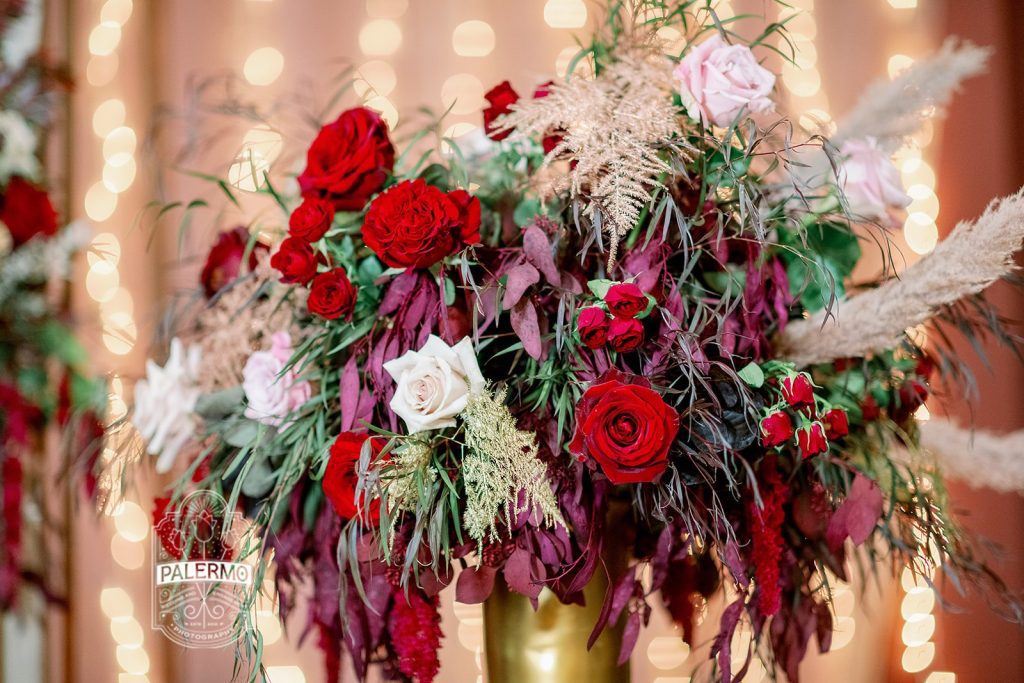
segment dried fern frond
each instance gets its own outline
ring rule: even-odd
[[[846,357],[866,356],[897,345],[905,330],[928,321],[941,309],[967,296],[982,291],[996,280],[1009,274],[1014,268],[1013,256],[1024,240],[1024,189],[1015,194],[992,202],[978,221],[962,223],[926,257],[906,270],[899,279],[890,280],[876,289],[842,302],[832,311],[836,321],[828,322],[829,312],[823,311],[810,319],[790,323],[780,339],[779,355],[801,366]]]
[[[535,434],[517,429],[515,419],[505,404],[506,390],[502,389],[493,395],[487,390],[472,396],[463,415],[468,452],[463,460],[462,473],[467,497],[464,521],[469,536],[482,544],[486,539],[498,540],[497,520],[502,519],[509,528],[521,513],[540,512],[546,525],[564,524],[557,502],[548,482],[546,466],[538,457]]]
[[[1024,493],[1024,430],[1004,435],[999,435],[984,431],[972,431],[961,428],[949,421],[933,419],[921,424],[921,446],[934,455],[945,473],[976,487],[984,486],[999,491],[1015,491]]]
[[[832,141],[839,145],[846,140],[873,137],[888,150],[894,151],[927,120],[944,109],[963,81],[984,71],[991,49],[979,47],[969,43],[960,44],[955,38],[949,38],[934,56],[920,60],[892,80],[880,80],[871,85],[854,108],[839,125]]]

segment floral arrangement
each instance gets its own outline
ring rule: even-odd
[[[916,327],[949,322],[967,334],[1004,333],[978,293],[1009,273],[1024,232],[1024,198],[997,201],[977,222],[961,225],[932,253],[897,277],[887,267],[875,278],[853,280],[863,243],[890,250],[889,234],[908,200],[890,156],[985,61],[985,50],[949,44],[896,79],[876,86],[832,135],[800,129],[776,112],[775,76],[762,62],[783,24],[746,39],[706,1],[610,3],[604,22],[574,62],[586,72],[543,84],[527,99],[505,82],[489,92],[483,118],[489,140],[470,153],[446,138],[429,147],[435,123],[398,144],[377,112],[350,108],[317,132],[297,181],[298,199],[262,184],[287,215],[286,235],[271,247],[242,227],[221,234],[202,272],[203,301],[179,325],[164,367],[151,363],[137,387],[133,420],[161,469],[180,473],[167,507],[193,489],[217,490],[252,519],[250,552],[273,564],[282,613],[288,614],[304,580],[316,589],[305,620],[322,645],[332,681],[346,651],[361,679],[376,662],[390,678],[430,682],[439,671],[439,593],[452,586],[460,602],[484,602],[499,582],[534,601],[545,588],[571,605],[614,553],[626,568],[614,574],[592,640],[608,625],[625,621],[620,663],[626,661],[655,603],[661,601],[692,642],[697,611],[717,594],[728,598],[710,654],[721,680],[738,680],[731,638],[742,621],[753,631],[750,649],[773,673],[794,680],[813,637],[824,652],[831,639],[830,585],[886,562],[931,578],[935,572],[1000,593],[1012,619],[1022,617],[1018,604],[982,561],[948,509],[940,473],[915,416],[941,377],[946,386],[964,377],[940,330],[924,343]],[[624,509],[625,532],[607,533],[611,508]],[[670,26],[687,38],[675,49],[658,37]],[[245,639],[238,655],[259,655],[258,641]]]

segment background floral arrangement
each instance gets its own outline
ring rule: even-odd
[[[731,638],[741,620],[752,626],[751,656],[793,681],[812,638],[824,652],[831,638],[830,581],[873,570],[881,562],[993,591],[1010,619],[1022,620],[1020,604],[987,567],[949,514],[935,456],[914,415],[941,377],[945,386],[968,379],[945,345],[945,329],[1015,340],[977,294],[1010,272],[1024,233],[1022,197],[1001,199],[896,280],[887,230],[907,200],[889,156],[985,62],[985,50],[951,43],[892,82],[875,87],[831,136],[799,129],[774,111],[774,76],[757,58],[784,24],[745,39],[703,1],[609,3],[605,22],[577,57],[589,74],[542,84],[526,99],[504,82],[489,92],[483,118],[490,143],[465,151],[427,126],[397,146],[380,115],[363,107],[344,111],[312,140],[296,201],[263,184],[287,216],[287,235],[271,249],[242,226],[220,234],[202,272],[203,300],[180,320],[165,365],[150,364],[136,391],[133,419],[159,469],[181,472],[166,508],[197,487],[221,492],[253,520],[247,552],[273,558],[282,613],[290,611],[304,579],[316,587],[305,623],[319,639],[333,681],[346,650],[361,678],[375,662],[392,678],[430,682],[437,674],[441,633],[437,594],[452,584],[461,602],[483,602],[499,582],[534,601],[545,587],[571,605],[614,553],[629,557],[613,576],[591,643],[606,626],[624,620],[623,663],[658,600],[692,641],[697,605],[721,591],[730,597],[711,651],[717,677],[733,681]],[[869,282],[850,279],[863,244],[878,245],[884,267]],[[688,37],[680,53],[668,54],[656,31],[671,25]],[[260,659],[259,640],[245,639],[238,656]],[[927,350],[910,329],[935,322]],[[625,531],[607,532],[612,510],[621,511]]]

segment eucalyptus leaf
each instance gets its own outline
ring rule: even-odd
[[[243,420],[227,429],[223,435],[224,441],[229,445],[238,448],[242,448],[253,445],[259,437],[260,426],[257,422],[249,420]]]
[[[199,396],[194,411],[208,421],[218,420],[232,415],[244,401],[244,390],[239,386]]]
[[[764,372],[756,362],[752,362],[747,365],[738,371],[738,375],[745,383],[754,388],[759,388],[764,385],[765,377]]]

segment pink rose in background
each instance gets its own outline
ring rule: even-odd
[[[911,201],[903,188],[899,172],[893,163],[889,154],[879,146],[874,138],[846,141],[841,145],[840,152],[844,158],[839,175],[840,186],[848,202],[850,210],[856,216],[871,220],[888,221],[890,208],[904,209]]]
[[[729,126],[743,109],[753,114],[772,110],[775,106],[770,97],[775,81],[775,75],[758,64],[750,48],[743,45],[730,45],[719,35],[715,35],[690,51],[681,61],[672,74],[680,83],[680,96],[689,116],[695,120],[721,127]]]
[[[291,425],[291,421],[285,422],[285,418],[304,404],[311,396],[311,388],[308,382],[298,382],[294,368],[281,374],[293,352],[288,332],[278,332],[272,336],[272,350],[254,352],[249,358],[243,370],[243,389],[248,403],[245,416],[263,423],[284,429]]]

